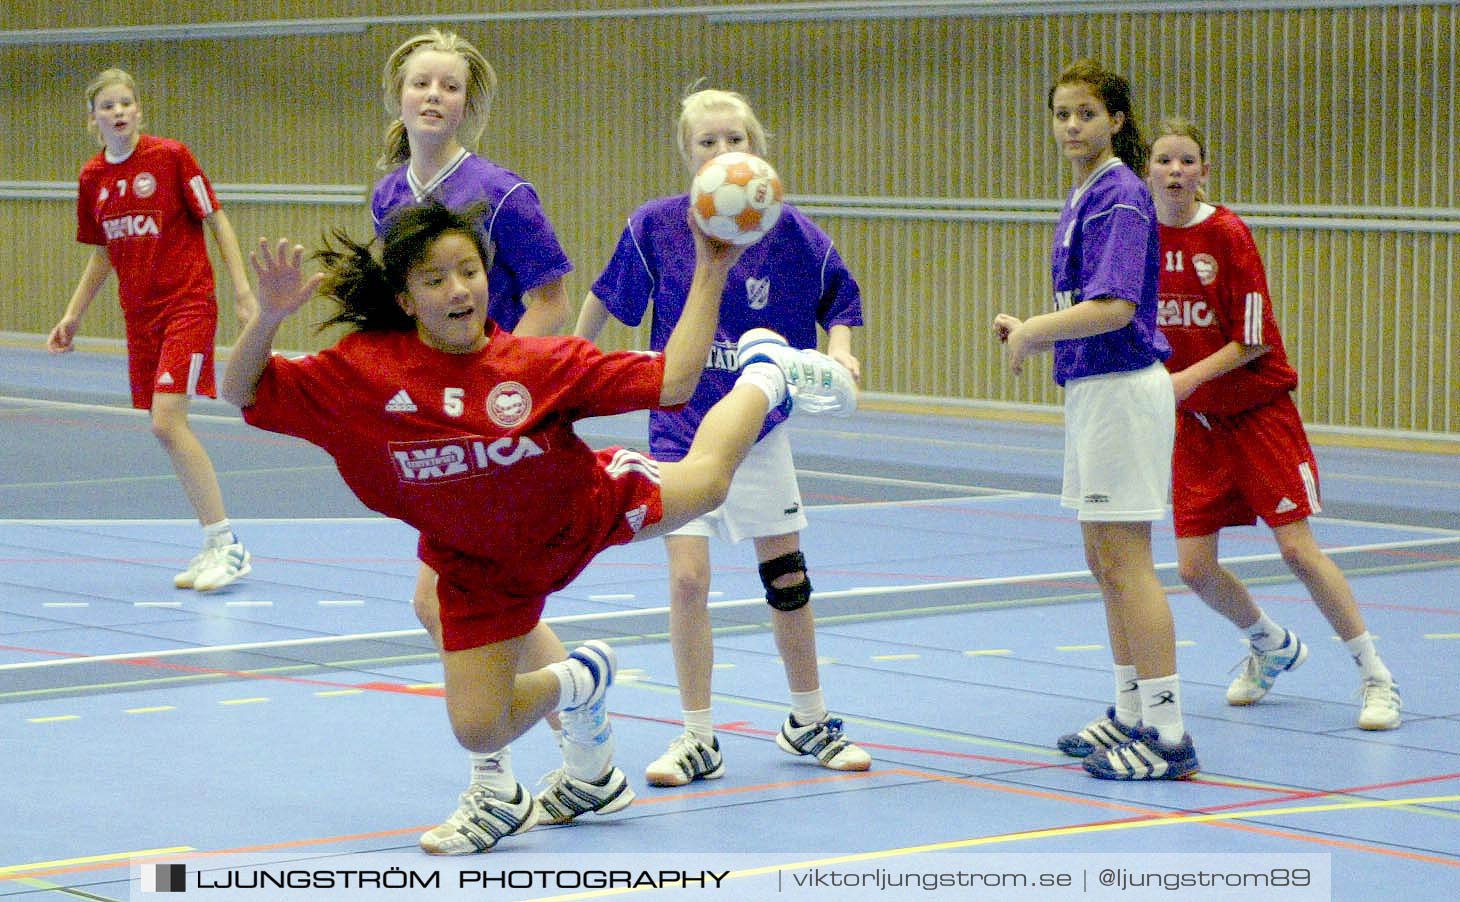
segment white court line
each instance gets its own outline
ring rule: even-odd
[[[25,406],[77,410],[137,417],[149,417],[148,411],[126,407],[110,405],[8,396],[0,396],[0,402],[7,402]],[[227,415],[200,413],[189,411],[188,419],[212,422],[227,422],[243,424],[241,415]]]
[[[174,649],[120,653],[97,656],[72,657],[34,662],[23,662],[0,665],[0,672],[144,658],[170,657],[227,652],[285,648],[295,646],[336,644],[341,642],[395,639],[424,636],[424,629],[416,629]],[[862,598],[953,589],[1022,584],[1090,577],[1087,569],[1045,573],[835,590],[813,593],[813,600],[823,601],[842,598]],[[669,606],[658,607],[567,615],[541,618],[548,625],[584,623],[633,616],[669,614]],[[1325,549],[1331,553],[1346,553],[1420,547],[1452,543],[1454,538],[1428,539],[1347,546]],[[762,596],[711,603],[707,606],[713,610],[753,607],[766,604]],[[1249,563],[1281,560],[1281,554],[1272,553],[1220,558],[1223,563]],[[1175,561],[1155,564],[1157,571],[1171,571],[1177,568]]]

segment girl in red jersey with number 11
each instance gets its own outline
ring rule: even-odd
[[[1219,531],[1226,526],[1253,524],[1260,518],[1271,528],[1285,562],[1303,584],[1360,668],[1362,701],[1357,726],[1367,730],[1390,730],[1400,725],[1400,699],[1393,676],[1378,655],[1345,575],[1317,544],[1307,519],[1320,510],[1317,465],[1292,395],[1299,377],[1288,361],[1272,308],[1263,263],[1246,225],[1228,208],[1207,203],[1202,190],[1211,171],[1205,143],[1195,126],[1180,120],[1165,120],[1155,131],[1147,175],[1158,216],[1162,267],[1159,283],[1160,325],[1174,352],[1168,361],[1179,410],[1173,459],[1173,505],[1180,575],[1205,603],[1248,634],[1249,652],[1226,694],[1230,705],[1251,705],[1265,696],[1278,675],[1303,664],[1309,649],[1296,633],[1277,624],[1254,601],[1245,586],[1218,559]]]

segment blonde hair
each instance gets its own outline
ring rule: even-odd
[[[1190,121],[1181,117],[1163,117],[1157,124],[1152,134],[1149,148],[1152,152],[1157,141],[1165,136],[1175,136],[1188,138],[1197,145],[1200,159],[1203,164],[1210,162],[1205,138],[1199,129]],[[1198,188],[1195,195],[1197,201],[1209,201],[1204,188]]]
[[[101,145],[105,145],[94,117],[96,96],[107,87],[114,85],[121,85],[131,91],[135,103],[141,104],[135,81],[129,73],[119,68],[109,68],[98,74],[86,87],[86,96],[88,117],[86,127],[89,134]],[[139,131],[142,121],[139,114],[138,125]]]
[[[468,71],[463,119],[455,138],[469,148],[474,148],[486,129],[492,102],[497,86],[497,78],[493,68],[477,48],[454,32],[434,28],[410,38],[395,49],[385,63],[382,79],[383,100],[387,113],[394,118],[385,132],[385,152],[376,163],[381,170],[390,170],[410,159],[408,136],[400,115],[400,100],[408,61],[418,51],[427,50],[456,54],[466,62]]]
[[[679,152],[687,164],[691,162],[690,144],[692,140],[694,125],[708,114],[715,112],[730,112],[740,116],[750,142],[750,152],[762,157],[766,156],[768,148],[768,135],[746,98],[737,92],[712,89],[704,89],[691,92],[682,99],[677,131]]]

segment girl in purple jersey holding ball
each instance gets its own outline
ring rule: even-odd
[[[798,534],[806,526],[783,412],[773,410],[722,506],[665,537],[670,573],[670,631],[686,731],[645,772],[649,784],[676,786],[724,775],[723,757],[715,735],[711,706],[713,635],[708,606],[710,575],[709,537],[715,534],[731,542],[752,539],[790,692],[791,710],[776,739],[780,748],[834,770],[859,771],[870,768],[871,756],[845,738],[841,719],[830,716],[820,687],[809,577]],[[650,413],[650,449],[659,460],[683,458],[706,411],[727,394],[737,378],[736,337],[750,328],[766,327],[782,334],[793,348],[815,348],[818,325],[827,332],[827,353],[859,379],[859,363],[851,350],[852,329],[862,324],[860,290],[826,234],[788,203],[776,225],[745,252],[731,271],[721,303],[719,327],[709,360],[694,395],[683,409]],[[651,348],[661,351],[682,313],[693,273],[693,234],[688,221],[689,197],[683,194],[649,201],[631,215],[612,259],[594,284],[580,314],[575,334],[596,339],[609,314],[634,327],[652,305]],[[766,132],[745,97],[730,91],[702,90],[683,98],[677,146],[691,173],[719,154],[738,150],[765,156]]]
[[[1052,250],[1054,310],[1025,320],[1000,312],[993,323],[1015,374],[1033,354],[1053,351],[1055,380],[1065,388],[1065,459],[1062,504],[1078,511],[1087,562],[1102,592],[1115,669],[1116,702],[1105,715],[1057,742],[1063,752],[1084,759],[1085,769],[1097,778],[1135,780],[1186,778],[1198,770],[1198,760],[1182,719],[1172,613],[1153,564],[1150,523],[1164,517],[1169,494],[1175,411],[1173,384],[1163,365],[1171,349],[1157,327],[1159,261],[1157,219],[1143,176],[1146,151],[1131,106],[1128,82],[1094,62],[1082,59],[1060,74],[1047,95],[1053,136],[1072,167],[1074,183],[1060,215]]]

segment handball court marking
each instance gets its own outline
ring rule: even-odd
[[[793,788],[813,785],[832,788],[843,787],[837,791],[858,792],[877,789],[895,788],[902,781],[916,780],[962,786],[976,791],[981,789],[999,794],[1005,797],[1041,798],[1103,810],[1115,819],[1070,823],[1029,830],[952,840],[948,842],[903,846],[880,850],[871,850],[800,863],[803,867],[842,862],[884,859],[921,852],[1005,844],[1017,847],[1021,843],[1035,843],[1035,849],[1039,848],[1038,841],[1046,838],[1064,836],[1077,837],[1082,836],[1121,835],[1113,831],[1153,826],[1177,825],[1187,823],[1200,823],[1258,833],[1285,840],[1319,844],[1335,852],[1346,850],[1366,854],[1357,866],[1388,870],[1392,865],[1382,864],[1385,860],[1406,859],[1416,863],[1436,863],[1453,867],[1460,863],[1460,858],[1431,855],[1427,850],[1415,849],[1416,843],[1395,839],[1395,847],[1358,841],[1336,834],[1347,829],[1369,829],[1368,825],[1344,820],[1334,822],[1332,827],[1324,828],[1318,834],[1305,834],[1301,829],[1290,833],[1287,828],[1278,828],[1250,822],[1255,818],[1268,817],[1299,817],[1304,813],[1323,814],[1330,812],[1339,813],[1349,811],[1384,810],[1406,811],[1425,815],[1429,819],[1436,817],[1452,820],[1459,816],[1455,811],[1427,806],[1452,805],[1460,796],[1436,794],[1421,794],[1417,791],[1410,797],[1394,799],[1341,798],[1347,795],[1460,779],[1460,775],[1448,774],[1414,777],[1389,783],[1330,790],[1269,788],[1242,783],[1240,779],[1204,773],[1197,781],[1205,785],[1225,787],[1233,791],[1242,791],[1265,794],[1260,798],[1184,810],[1176,808],[1166,810],[1133,806],[1119,801],[1109,801],[1085,795],[1099,791],[1099,786],[1083,788],[1077,793],[1063,793],[1060,788],[1048,789],[989,781],[986,775],[980,778],[967,778],[913,768],[892,768],[875,770],[865,775],[840,775],[816,778],[812,780],[794,780],[781,783],[764,783],[751,787],[743,786],[724,789],[677,793],[655,793],[647,798],[641,793],[639,800],[625,812],[632,818],[636,814],[647,817],[675,816],[680,812],[664,811],[664,806],[684,800],[734,798],[750,799],[757,806],[763,801],[760,797],[779,788]],[[209,663],[195,656],[213,653],[228,654],[232,651],[287,652],[289,648],[299,646],[306,650],[312,646],[328,647],[322,643],[345,643],[377,637],[392,639],[424,639],[424,632],[417,629],[376,633],[361,632],[349,635],[307,637],[302,639],[286,639],[255,643],[247,642],[212,647],[172,648],[157,652],[133,652],[117,654],[83,656],[71,655],[62,652],[28,649],[29,653],[49,656],[60,660],[32,661],[0,665],[0,674],[10,671],[23,671],[33,673],[38,676],[49,673],[59,674],[73,672],[77,669],[69,665],[109,660],[113,663],[154,657],[173,666],[192,668],[204,673],[210,668],[193,666]],[[1363,569],[1345,569],[1350,576],[1368,575],[1378,573],[1400,573],[1440,566],[1455,566],[1459,561],[1447,553],[1446,544],[1460,540],[1460,531],[1430,527],[1380,523],[1366,523],[1355,520],[1335,518],[1331,521],[1350,527],[1368,526],[1387,531],[1408,531],[1414,538],[1409,541],[1378,541],[1371,543],[1347,543],[1341,547],[1324,547],[1328,553],[1350,552],[1375,556],[1355,563],[1376,565]],[[821,470],[798,469],[798,472],[821,479],[839,480],[846,485],[884,486],[957,493],[959,497],[928,498],[919,500],[889,501],[876,500],[825,505],[808,505],[809,508],[821,511],[837,511],[844,522],[850,522],[849,529],[862,529],[848,515],[862,509],[928,508],[935,510],[939,507],[962,505],[987,511],[989,502],[1007,499],[1016,501],[1022,498],[1053,497],[1047,493],[1034,493],[960,485],[948,482],[910,479],[904,480],[884,476],[831,473]],[[910,593],[935,591],[940,588],[959,590],[988,590],[1018,585],[1017,580],[1052,583],[1075,589],[1084,589],[1075,582],[1089,583],[1088,571],[1081,569],[1038,574],[963,580],[943,580],[936,582],[910,582],[904,579],[899,586],[862,586],[815,593],[817,598],[833,599],[878,598],[895,592]],[[999,758],[991,755],[980,755],[973,751],[926,749],[867,742],[868,749],[877,749],[892,753],[930,755],[928,763],[936,768],[934,757],[952,761],[960,759],[1007,763],[1012,767],[1031,768],[1031,774],[1055,768],[1071,769],[1078,766],[1056,760],[1032,761],[1021,761],[1013,755],[1027,753],[1034,757],[1034,749],[1041,755],[1056,756],[1051,749],[1033,746],[1016,746],[1012,743],[1005,743],[1004,748],[1016,749],[1012,756]],[[894,616],[911,617],[931,613],[977,611],[996,605],[1033,605],[1039,603],[1040,599],[1016,599],[1005,601],[973,601],[943,606],[926,604],[914,610],[886,612],[881,614],[852,612],[835,614],[829,617],[818,617],[818,621],[830,624],[865,622],[880,616]],[[369,842],[373,840],[401,837],[401,844],[390,848],[414,847],[409,836],[424,827],[411,827],[363,834],[342,834],[335,836],[284,842],[233,850],[237,852],[317,848],[324,845],[352,842]],[[61,870],[50,873],[60,873],[121,867],[125,862],[102,863],[96,860],[107,856],[83,856],[78,858],[27,865],[0,866],[0,881],[8,880],[25,881],[44,876],[43,864],[64,868],[68,865],[76,871]],[[923,446],[945,446],[951,448],[985,448],[1002,452],[1011,452],[1011,446],[994,443],[962,442],[934,437],[918,439],[901,435],[885,434],[878,429],[876,435],[844,433],[848,437],[864,443],[891,442],[902,444],[916,443]],[[649,609],[627,609],[620,611],[598,611],[591,613],[544,618],[551,623],[575,623],[581,626],[607,627],[615,619],[652,614],[663,615],[668,607],[656,607]],[[1437,480],[1413,480],[1392,476],[1377,476],[1372,478],[1325,470],[1325,481],[1341,479],[1364,480],[1370,483],[1380,483],[1444,487],[1454,486],[1454,482],[1446,481],[1442,472]],[[0,521],[0,527],[8,523],[45,527],[64,527],[68,524],[84,524],[113,526],[130,524],[149,525],[161,522],[155,519],[124,521],[112,519],[88,521],[73,520],[65,521],[33,519],[29,520]],[[273,520],[241,520],[238,522],[316,523],[347,522],[355,524],[371,520],[371,516],[361,517],[317,518],[277,518]],[[758,609],[764,602],[759,597],[712,602],[711,609],[727,613],[733,610]],[[1262,563],[1278,563],[1281,557],[1274,553],[1222,557],[1225,562]],[[25,402],[31,404],[48,403],[53,406],[101,410],[114,414],[141,416],[124,408],[69,404],[65,402]],[[1434,608],[1406,608],[1398,605],[1364,604],[1365,608],[1391,608],[1415,611],[1426,615],[1440,613],[1453,615],[1456,611],[1441,611]],[[405,655],[394,658],[381,658],[376,661],[433,660],[436,654],[427,647],[423,647],[420,655]],[[916,827],[900,829],[888,837],[893,843],[910,840],[915,843],[918,835]],[[207,421],[231,425],[242,425],[238,416],[217,416],[195,413],[195,417],[206,418]],[[740,733],[764,737],[769,732],[750,729],[740,724],[724,726],[727,733],[735,734]],[[262,470],[248,470],[236,469],[220,470],[220,474],[285,472],[291,468],[279,467]],[[1036,454],[1042,457],[1053,457],[1058,454],[1057,449],[1027,447],[1023,452],[1025,456]],[[951,741],[988,746],[975,736],[956,737],[956,734],[946,734],[941,737]],[[91,486],[112,482],[108,480],[89,480],[84,482],[46,483],[61,488],[69,486]],[[921,733],[926,736],[938,736],[938,731],[912,724],[904,726],[904,733]],[[848,723],[880,723],[883,729],[895,729],[892,725],[867,718],[848,717]],[[326,663],[310,662],[314,666],[338,670],[349,662],[332,662]],[[1074,598],[1095,599],[1094,591],[1061,596],[1061,601]],[[275,560],[312,564],[320,563],[320,560],[304,558],[299,559],[279,557]],[[1070,812],[1055,809],[1048,814],[1051,820],[1063,820]],[[684,813],[695,814],[697,810],[701,816],[713,816],[715,805],[707,809],[694,809]],[[254,675],[254,671],[219,668],[220,673]],[[813,522],[813,529],[824,528],[833,531],[843,529],[842,523],[819,526]],[[287,676],[283,681],[304,683],[327,682]],[[625,637],[625,642],[649,638],[662,641],[662,636],[649,637],[637,635]],[[1400,874],[1393,874],[1398,886],[1412,885],[1413,879],[1405,881]],[[1061,519],[1071,533],[1071,546],[1074,547],[1075,525]],[[57,887],[57,892],[68,892],[76,896],[85,896],[83,892]],[[1018,773],[1006,773],[995,779],[1019,779]],[[745,698],[732,698],[737,705],[748,705],[753,703]],[[656,691],[667,691],[662,686],[640,683],[645,688],[652,688]],[[309,836],[313,831],[290,831],[286,834]],[[1314,518],[1315,527],[1320,527],[1329,518]],[[278,679],[278,674],[264,677],[261,669],[256,678]],[[606,561],[603,566],[612,567],[624,567],[625,565]],[[492,864],[508,864],[507,859],[493,859]],[[1166,564],[1162,567],[1169,574],[1174,568],[1174,564]],[[1413,774],[1412,768],[1398,768],[1399,772]],[[1393,537],[1388,533],[1382,533],[1375,538],[1385,539]],[[776,801],[795,802],[794,795]],[[222,852],[199,853],[199,856],[213,854],[227,854],[229,850]],[[1263,582],[1272,582],[1273,578],[1264,576],[1258,579]],[[1388,833],[1379,834],[1382,843],[1388,839]],[[153,841],[155,845],[164,845],[168,837],[162,837],[162,842]],[[1446,831],[1435,830],[1434,836],[1444,836]],[[1011,482],[1018,482],[1021,477],[1009,475]],[[98,555],[93,560],[108,560],[108,556]],[[840,434],[816,433],[823,438]],[[588,896],[564,896],[554,898],[585,898]],[[1283,582],[1294,583],[1292,577],[1283,577]],[[17,412],[0,409],[0,415]],[[407,690],[427,694],[421,688]],[[1373,854],[1383,856],[1378,861],[1372,859]],[[1338,863],[1335,859],[1335,874],[1339,873]],[[1312,772],[1305,770],[1299,772],[1305,776]],[[240,622],[240,630],[248,625],[244,622]],[[354,690],[360,687],[343,683]],[[989,810],[997,812],[999,808],[995,805]],[[311,472],[328,467],[310,468]],[[189,607],[193,606],[193,599],[189,596]],[[652,718],[636,718],[643,720],[663,720]],[[1441,526],[1449,525],[1443,520],[1439,520]],[[401,687],[394,687],[391,691],[401,691]],[[384,689],[384,685],[370,687]],[[615,717],[636,715],[622,715],[615,713]],[[963,809],[956,807],[950,810],[958,811]],[[776,865],[781,868],[794,865]],[[351,851],[368,851],[363,848]],[[929,603],[933,599],[921,599]],[[1123,814],[1130,817],[1114,817]],[[280,660],[289,660],[286,655]],[[383,518],[372,518],[384,522]],[[1044,518],[1053,521],[1055,517]],[[105,626],[97,629],[105,631]],[[1393,472],[1406,472],[1401,469]],[[996,817],[991,823],[997,823]]]

